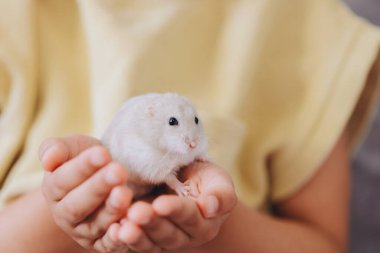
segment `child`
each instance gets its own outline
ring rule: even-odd
[[[348,156],[366,121],[376,89],[378,73],[379,30],[354,17],[339,1],[330,0],[316,1],[160,1],[40,1],[36,2],[0,1],[0,77],[0,110],[0,170],[2,181],[0,200],[3,209],[0,214],[0,243],[5,252],[81,252],[83,247],[101,252],[121,251],[130,248],[139,251],[156,252],[167,249],[198,252],[342,252],[346,250],[349,189]],[[130,193],[123,185],[128,176],[90,136],[99,136],[123,101],[138,93],[175,91],[190,98],[198,107],[210,141],[210,152],[215,162],[198,171],[209,171],[208,176],[196,174],[183,175],[193,180],[214,177],[221,180],[211,189],[203,189],[205,198],[195,201],[167,195],[154,199],[152,203],[130,202]],[[87,136],[52,139],[43,145],[41,159],[47,173],[43,174],[35,152],[46,137],[64,135],[69,132],[82,132]],[[109,181],[103,181],[99,190],[85,180],[110,171]],[[219,167],[226,169],[233,179],[238,199],[236,203],[229,179]],[[101,152],[103,158],[86,167],[93,156],[92,152]],[[42,181],[48,207],[38,188]],[[71,171],[61,182],[62,167]],[[222,194],[220,185],[227,185],[227,192]],[[75,205],[64,205],[65,201],[74,201]],[[78,195],[70,192],[78,187]],[[190,224],[186,224],[187,217],[192,217]]]

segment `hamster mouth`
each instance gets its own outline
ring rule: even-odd
[[[182,155],[187,155],[193,153],[195,150],[195,148],[191,148],[187,145],[183,145],[182,147],[176,150],[175,149],[175,153]]]

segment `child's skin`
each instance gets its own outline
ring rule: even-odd
[[[101,146],[99,141],[91,137],[80,135],[73,135],[69,137],[49,139],[42,144],[40,150],[40,160],[46,172],[42,186],[43,192],[53,215],[55,221],[65,232],[84,248],[101,252],[122,252],[129,248],[141,252],[160,252],[163,248],[171,250],[189,248],[202,244],[213,239],[217,234],[226,218],[236,204],[236,198],[230,177],[221,169],[211,163],[198,163],[190,168],[186,168],[183,174],[183,179],[190,180],[199,190],[199,195],[196,200],[189,198],[172,195],[163,195],[157,198],[151,203],[140,201],[133,204],[131,192],[125,185],[128,179],[127,173],[121,165],[113,162],[107,150]]]

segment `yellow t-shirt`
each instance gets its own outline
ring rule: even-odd
[[[352,114],[380,45],[380,34],[378,30],[356,17],[338,1],[328,0],[285,1],[267,0],[215,0],[199,1],[189,0],[149,1],[144,0],[12,1],[0,1],[0,179],[1,183],[0,206],[39,185],[43,174],[37,155],[39,145],[44,138],[78,132],[100,136],[119,106],[130,96],[151,92],[176,92],[188,97],[196,104],[208,134],[211,158],[232,174],[240,200],[253,207],[261,207],[269,202],[284,199],[299,189],[313,174],[331,149]],[[360,125],[358,121],[349,121],[350,139],[355,136]],[[361,112],[365,105],[359,105]]]

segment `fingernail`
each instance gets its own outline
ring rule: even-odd
[[[112,207],[118,209],[122,207],[123,206],[118,197],[116,193],[112,192],[111,192],[110,196],[110,200],[109,201],[111,202],[109,202]]]
[[[106,174],[105,178],[108,183],[114,185],[112,184],[117,184],[121,182],[121,180],[116,173],[112,170],[108,170]]]
[[[43,165],[45,165],[49,157],[48,153],[52,151],[50,150],[53,150],[53,147],[48,147],[41,155],[40,160]]]
[[[206,199],[206,214],[208,218],[213,216],[217,213],[219,206],[218,199],[214,196],[208,196]]]
[[[151,217],[149,216],[143,216],[139,218],[141,219],[139,220],[138,221],[139,225],[146,225],[151,222]]]
[[[39,155],[39,159],[42,163],[43,161],[43,157],[44,159],[46,152],[52,147],[50,146],[49,146],[43,150],[40,151]]]
[[[120,227],[120,225],[116,223],[114,223],[110,225],[109,230],[109,236],[110,240],[114,243],[118,243],[118,234]]]
[[[96,149],[92,151],[90,155],[90,160],[92,164],[92,165],[97,166],[101,166],[105,164],[107,159],[103,153],[100,149]]]
[[[50,171],[54,170],[55,169],[54,165],[59,165],[57,164],[62,162],[64,161],[59,161],[59,159],[56,154],[59,154],[59,150],[55,146],[51,146],[53,147],[50,147],[46,150],[44,152],[42,156],[41,157],[41,163],[45,170]]]

